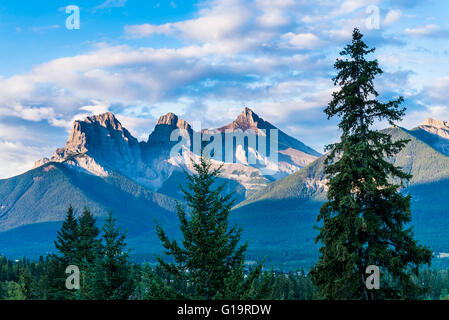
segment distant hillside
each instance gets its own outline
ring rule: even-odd
[[[267,260],[273,259],[276,264],[287,266],[302,264],[311,265],[317,257],[317,246],[313,243],[317,232],[314,228],[317,224],[316,217],[325,198],[326,189],[323,171],[323,164],[325,155],[299,171],[285,178],[272,183],[235,207],[233,211],[234,220],[247,224],[251,224],[251,228],[244,229],[245,237],[252,240],[252,246],[255,251],[263,251],[266,247]],[[437,252],[449,252],[449,209],[447,199],[449,199],[449,157],[436,150],[415,135],[415,131],[411,131],[401,128],[390,128],[382,131],[392,135],[393,139],[411,139],[407,145],[392,161],[406,172],[411,173],[413,177],[404,192],[412,194],[412,205],[413,221],[417,238]]]
[[[161,223],[170,235],[175,235],[179,232],[177,216],[175,212],[175,201],[164,195],[153,192],[125,177],[117,173],[113,173],[106,177],[99,177],[69,168],[62,163],[49,163],[21,175],[10,179],[0,180],[0,231],[0,253],[16,258],[24,256],[36,258],[40,255],[54,250],[53,242],[69,205],[73,204],[78,215],[86,205],[96,217],[101,225],[108,212],[112,211],[122,229],[128,231],[128,241],[135,238],[145,234],[146,242],[132,246],[134,254],[144,253],[154,259],[154,252],[162,253],[162,247],[155,233],[154,219]]]
[[[24,225],[44,222],[59,221],[63,220],[67,209],[71,203],[76,209],[79,214],[85,205],[92,210],[95,216],[105,216],[111,209],[122,225],[131,231],[136,233],[153,227],[153,217],[163,222],[174,220],[175,202],[171,198],[151,191],[117,173],[111,174],[107,177],[99,177],[69,168],[62,163],[48,163],[15,178],[0,180],[0,230],[3,231]]]

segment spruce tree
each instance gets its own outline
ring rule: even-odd
[[[354,29],[352,42],[339,54],[349,59],[337,59],[334,66],[339,72],[333,80],[341,89],[333,93],[333,98],[325,110],[328,117],[340,116],[341,141],[327,146],[328,156],[326,162],[325,173],[329,176],[327,201],[321,209],[317,220],[323,223],[316,241],[322,243],[319,260],[311,272],[313,281],[320,290],[321,297],[327,299],[364,299],[415,298],[421,292],[420,287],[412,278],[417,275],[422,264],[430,264],[432,253],[413,239],[412,229],[407,225],[411,220],[410,195],[401,194],[400,190],[411,177],[390,161],[406,144],[407,140],[394,141],[389,134],[370,129],[376,120],[386,120],[392,125],[403,118],[405,109],[400,107],[403,97],[384,103],[377,101],[378,94],[373,83],[375,76],[382,73],[376,60],[367,61],[365,56],[373,52],[362,40],[362,35],[358,29]],[[383,275],[395,279],[389,287],[382,282],[379,290],[368,290],[366,286],[366,268],[370,265],[377,265]]]
[[[178,294],[175,289],[170,286],[166,283],[146,264],[142,271],[142,275],[138,290],[140,291],[139,295],[141,299],[148,300],[173,300],[182,298],[182,295]]]
[[[99,244],[99,240],[98,237],[100,232],[96,224],[96,220],[93,216],[89,209],[85,208],[79,220],[79,227],[77,247],[77,260],[80,265],[87,265],[93,263],[95,258],[95,254]]]
[[[71,205],[68,209],[66,217],[62,224],[61,228],[57,233],[57,239],[54,243],[58,253],[50,255],[49,260],[49,265],[46,276],[48,280],[48,298],[54,300],[61,300],[74,299],[75,295],[74,292],[67,289],[65,283],[67,276],[65,271],[68,266],[77,263],[79,236],[78,222],[75,217],[73,208]]]
[[[80,279],[80,290],[76,291],[76,295],[77,299],[90,299],[90,295],[92,290],[89,286],[89,282],[87,278],[89,275],[89,269],[93,268],[98,251],[101,249],[100,245],[100,241],[98,238],[100,232],[96,224],[96,220],[91,213],[89,209],[85,208],[84,209],[83,213],[79,219],[79,232],[77,246],[77,255],[76,260],[81,272]]]
[[[60,261],[68,265],[75,263],[77,259],[78,253],[77,249],[79,240],[79,233],[78,222],[74,214],[73,207],[70,205],[67,212],[66,218],[63,222],[61,229],[57,233],[57,240],[54,242],[55,246],[59,253],[58,258]]]
[[[181,246],[177,241],[169,239],[161,226],[157,224],[156,231],[166,250],[166,254],[174,257],[174,262],[168,263],[159,258],[160,266],[176,280],[182,279],[188,283],[189,292],[182,293],[185,298],[204,299],[241,299],[262,298],[265,293],[267,282],[260,279],[262,265],[258,265],[245,279],[244,262],[247,243],[239,246],[241,229],[236,226],[229,228],[229,214],[234,202],[231,198],[234,194],[222,195],[225,184],[215,187],[221,168],[212,169],[211,161],[201,154],[199,162],[192,161],[196,174],[190,174],[186,172],[187,180],[187,189],[181,188],[188,206],[188,214],[184,207],[178,204],[177,211],[183,237]]]
[[[120,231],[120,227],[116,227],[116,220],[110,212],[102,229],[102,244],[98,249],[93,263],[88,271],[87,278],[87,284],[90,291],[88,295],[88,299],[101,300],[128,300],[134,290],[133,283],[134,278],[129,260],[129,251],[126,247],[126,235]]]

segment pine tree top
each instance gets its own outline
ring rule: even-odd
[[[374,52],[375,48],[369,48],[363,40],[363,36],[357,28],[353,30],[353,37],[352,42],[345,47],[340,53],[341,56],[349,57],[345,59],[338,58],[333,66],[339,73],[333,78],[334,84],[341,88],[332,94],[333,98],[325,110],[328,118],[339,116],[341,120],[338,126],[342,129],[344,137],[351,134],[363,136],[369,134],[369,127],[377,120],[386,120],[392,125],[401,120],[405,112],[405,108],[398,107],[403,101],[403,97],[399,97],[395,100],[390,101],[386,103],[382,103],[377,100],[378,94],[374,87],[374,80],[376,76],[384,73],[379,67],[377,59],[371,60],[367,60],[367,55]]]

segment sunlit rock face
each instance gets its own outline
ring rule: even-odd
[[[56,150],[50,158],[43,158],[35,163],[35,168],[50,162],[61,162],[70,167],[98,176],[106,177],[115,171],[152,190],[166,189],[174,172],[182,173],[182,168],[193,171],[190,159],[198,159],[199,149],[195,149],[195,139],[202,136],[193,130],[189,123],[172,113],[161,116],[147,141],[140,142],[129,133],[112,113],[107,113],[88,117],[82,121],[75,121],[68,140],[64,147]],[[250,145],[233,145],[231,158],[226,157],[225,143],[223,141],[223,157],[214,161],[214,167],[224,163],[221,177],[237,182],[245,191],[245,197],[261,189],[271,181],[284,177],[302,168],[317,158],[320,154],[261,118],[250,109],[246,107],[234,122],[217,129],[203,130],[201,134],[220,134],[225,141],[227,133],[240,132],[255,136],[260,139],[269,137],[271,130],[276,130],[278,137],[278,147],[276,163],[265,153]],[[268,176],[263,168],[275,168],[276,172]],[[252,156],[256,163],[247,160]]]
[[[446,155],[449,155],[449,121],[438,120],[430,118],[428,118],[415,130],[425,138],[426,142],[434,148],[439,151]]]

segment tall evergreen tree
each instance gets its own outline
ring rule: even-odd
[[[96,255],[93,264],[88,270],[87,281],[89,287],[91,291],[89,294],[89,299],[102,300],[125,300],[129,298],[134,290],[133,283],[134,278],[129,258],[129,251],[126,247],[126,235],[120,231],[120,227],[116,227],[116,220],[110,212],[104,224],[102,238],[103,242]]]
[[[339,71],[333,82],[341,88],[333,94],[333,99],[329,104],[325,111],[329,118],[336,116],[341,118],[339,125],[342,133],[340,142],[327,146],[328,155],[325,171],[329,178],[328,200],[322,207],[317,220],[323,223],[316,241],[325,244],[320,249],[320,259],[311,272],[314,283],[319,287],[322,297],[326,299],[370,299],[393,298],[415,298],[420,292],[420,286],[413,281],[413,274],[417,276],[421,264],[430,264],[432,253],[413,239],[412,229],[406,226],[411,220],[410,195],[403,195],[399,190],[411,176],[395,166],[388,160],[400,151],[408,141],[404,140],[393,141],[391,135],[370,129],[375,120],[386,120],[392,125],[401,119],[405,110],[399,106],[404,101],[402,97],[384,104],[377,100],[378,94],[373,85],[374,77],[382,73],[377,60],[367,61],[365,56],[373,52],[362,40],[362,35],[358,29],[354,29],[352,42],[339,54],[350,59],[337,59],[334,67]],[[366,269],[368,265],[377,265],[382,273],[394,279],[392,285],[375,290],[368,290],[366,286]]]
[[[61,229],[57,233],[57,240],[54,242],[55,246],[59,253],[58,258],[60,261],[68,265],[76,262],[78,254],[77,250],[79,239],[79,233],[78,222],[74,214],[73,207],[70,205],[67,212],[66,219],[63,221]]]
[[[80,264],[92,264],[95,258],[95,253],[99,245],[99,240],[98,238],[100,231],[96,225],[96,220],[93,216],[89,209],[85,208],[84,209],[83,213],[79,219],[79,226],[77,248],[77,259]]]
[[[65,273],[66,268],[70,265],[77,263],[79,236],[78,222],[74,213],[73,207],[71,205],[68,209],[66,217],[62,224],[61,228],[57,233],[57,239],[54,243],[58,253],[50,255],[49,264],[46,277],[48,281],[48,299],[61,300],[74,299],[76,294],[66,288],[65,283],[67,276]]]
[[[238,246],[242,229],[236,227],[228,228],[229,224],[228,218],[234,202],[231,198],[232,194],[221,196],[225,185],[215,188],[214,185],[220,173],[221,167],[213,169],[210,161],[201,155],[199,163],[192,161],[196,174],[187,174],[187,190],[181,188],[188,205],[188,212],[178,203],[177,210],[183,236],[182,245],[170,240],[160,225],[157,225],[156,231],[166,250],[166,254],[173,256],[175,262],[168,263],[159,258],[159,262],[162,268],[176,280],[183,279],[188,282],[190,292],[184,293],[186,298],[205,299],[240,299],[261,298],[265,293],[267,282],[259,283],[262,265],[258,265],[245,279],[244,272],[244,261],[247,244]]]
[[[80,290],[75,293],[78,299],[90,299],[91,288],[89,288],[89,282],[87,278],[89,274],[89,269],[93,268],[98,251],[101,250],[101,244],[98,238],[100,231],[96,225],[96,220],[88,208],[84,208],[83,213],[79,219],[79,227],[77,247],[77,255],[76,260],[81,272],[80,283]]]

